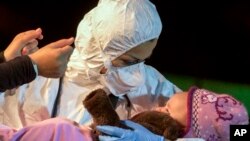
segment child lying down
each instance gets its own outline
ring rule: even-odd
[[[163,136],[167,139],[174,140],[178,138],[202,138],[206,140],[229,141],[230,139],[229,129],[230,125],[244,125],[248,124],[249,119],[248,114],[243,104],[241,103],[231,96],[226,94],[217,94],[213,92],[203,89],[198,89],[197,87],[193,87],[187,92],[181,92],[174,95],[166,102],[165,106],[154,109],[154,111],[147,111],[140,113],[129,119],[142,125],[148,129],[152,132],[158,135]],[[99,89],[89,94],[83,102],[84,105],[92,116],[94,121],[93,127],[100,125],[106,125],[117,126],[123,128],[127,128],[122,125],[121,126],[119,118],[112,106],[111,102],[105,92],[105,91]]]
[[[84,105],[89,112],[92,116],[94,121],[93,126],[94,130],[97,125],[106,125],[117,126],[122,128],[129,129],[130,128],[120,123],[120,120],[118,115],[115,111],[110,100],[105,91],[101,89],[97,89],[88,95],[83,102]],[[175,120],[166,113],[155,111],[145,111],[134,116],[129,120],[131,120],[142,125],[154,133],[165,137],[166,138],[171,140],[175,140],[183,134],[184,130],[184,126],[182,126],[179,122]],[[97,136],[99,134],[97,130],[96,132]]]
[[[165,106],[154,109],[155,111],[148,111],[140,113],[132,118],[131,120],[140,124],[147,128],[152,132],[168,139],[175,140],[175,139],[184,137],[184,140],[188,140],[188,138],[201,138],[205,140],[220,141],[229,141],[229,129],[230,125],[235,125],[248,124],[249,118],[244,105],[229,95],[223,94],[219,95],[213,92],[204,89],[200,89],[193,87],[187,92],[183,92],[175,94],[166,102]],[[7,141],[24,141],[28,140],[45,141],[60,141],[71,140],[78,141],[76,140],[94,141],[96,136],[93,138],[91,130],[85,126],[81,126],[69,120],[60,118],[52,118],[26,127],[18,130],[0,124],[0,140]],[[102,125],[104,126],[98,126],[98,130],[107,134],[102,134],[102,137],[117,135],[118,130],[116,126],[120,127],[119,132],[125,133],[128,131],[133,132],[124,125],[120,123],[119,118],[113,108],[106,94],[103,90],[96,90],[89,95],[84,101],[84,104],[92,115],[95,123],[94,127],[97,125]],[[108,129],[117,129],[107,133],[101,127],[108,127],[104,125],[110,125]],[[118,140],[128,140],[126,135],[122,134]],[[136,131],[140,126],[131,126],[124,122],[122,122],[131,127]],[[104,141],[110,141],[109,138],[100,138]],[[149,131],[144,135],[148,137]]]

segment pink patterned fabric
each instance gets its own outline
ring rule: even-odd
[[[217,94],[213,92],[203,89],[199,89],[194,87],[189,90],[188,97],[188,125],[186,133],[188,133],[183,137],[193,137],[202,138],[208,141],[229,141],[230,135],[230,125],[239,125],[248,124],[249,119],[248,116],[247,111],[243,105],[238,101],[234,98],[228,95],[224,94]]]
[[[81,127],[75,123],[69,120],[61,118],[53,118],[28,126],[23,128],[19,130],[18,131],[8,127],[4,126],[0,126],[0,140],[3,141],[92,141],[92,136],[90,130],[86,127]]]

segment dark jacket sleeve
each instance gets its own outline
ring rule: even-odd
[[[31,59],[27,56],[21,56],[7,62],[1,63],[0,66],[0,92],[2,92],[8,89],[11,89],[26,83],[30,82],[35,79],[36,75]]]
[[[0,52],[0,63],[6,62],[5,61],[4,52],[2,52],[4,51]]]

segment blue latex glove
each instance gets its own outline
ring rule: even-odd
[[[101,135],[99,137],[100,141],[164,141],[164,138],[165,137],[154,134],[144,127],[138,124],[131,121],[125,120],[127,121],[122,121],[122,123],[134,129],[134,130],[123,129],[118,127],[110,126],[97,126],[97,130],[98,130],[103,133],[107,134],[107,136]]]

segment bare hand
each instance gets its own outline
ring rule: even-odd
[[[67,66],[67,64],[69,57],[73,51],[73,49],[70,45],[74,42],[74,38],[70,38],[68,39],[64,39],[54,42],[43,47],[34,53],[33,53],[29,55],[32,60],[36,65],[37,63],[38,70],[38,74],[41,75],[45,77],[55,78],[63,76]]]
[[[4,56],[6,61],[8,61],[12,59],[22,55],[26,55],[34,52],[38,50],[38,46],[37,48],[38,43],[37,39],[42,39],[43,37],[42,32],[43,31],[39,28],[35,30],[31,30],[17,34],[10,44],[4,51]]]

